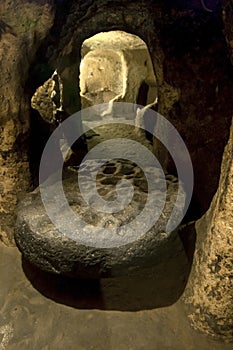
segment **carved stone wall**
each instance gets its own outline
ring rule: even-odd
[[[0,107],[1,111],[0,126],[0,233],[0,239],[7,244],[13,244],[14,212],[19,196],[25,192],[30,187],[30,176],[28,158],[29,120],[30,104],[30,100],[25,88],[25,84],[28,77],[29,68],[35,59],[35,55],[41,43],[48,33],[53,23],[54,11],[51,4],[44,1],[38,2],[10,1],[2,1],[0,5],[0,11],[1,15],[0,24],[0,69],[1,73],[0,84]]]
[[[233,253],[233,205],[232,201],[233,195],[233,123],[230,132],[230,139],[225,149],[222,163],[220,180],[218,190],[214,198],[208,211],[196,224],[197,237],[196,250],[194,257],[193,266],[189,281],[183,299],[188,306],[188,315],[191,320],[194,327],[217,337],[233,341],[233,281],[232,277]]]

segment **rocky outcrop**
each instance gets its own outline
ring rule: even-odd
[[[1,17],[0,26],[0,68],[1,72],[0,93],[1,108],[0,129],[1,134],[0,141],[0,237],[6,244],[13,244],[14,212],[19,196],[24,193],[30,187],[30,177],[28,157],[29,120],[30,110],[29,96],[25,90],[25,84],[28,78],[28,70],[42,41],[45,37],[53,23],[54,11],[51,2],[41,1],[43,2],[7,1],[1,1],[0,8]]]
[[[62,106],[62,84],[58,75],[56,71],[52,74],[52,77],[47,80],[44,84],[37,89],[31,100],[32,107],[38,111],[40,115],[47,123],[56,125],[59,121],[59,114],[63,113]]]
[[[221,170],[221,175],[218,190],[214,198],[208,211],[196,224],[197,239],[192,271],[183,298],[188,307],[188,315],[194,327],[207,333],[225,340],[233,341],[233,284],[232,273],[233,251],[233,205],[232,201],[233,197],[233,122],[232,124],[229,141],[224,152]]]
[[[208,211],[196,224],[197,237],[196,250],[194,257],[193,266],[187,287],[184,294],[183,299],[187,306],[187,313],[194,327],[211,335],[227,341],[233,341],[233,286],[232,273],[233,251],[233,204],[232,200],[233,196],[233,119],[228,143],[224,151],[221,168],[221,174],[217,193],[215,195]],[[223,0],[223,17],[226,37],[233,64],[233,35],[232,31],[233,11],[233,2]],[[232,112],[232,108],[230,108],[228,113]]]

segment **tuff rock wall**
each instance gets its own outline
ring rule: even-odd
[[[30,99],[25,86],[28,76],[29,68],[33,64],[37,50],[49,31],[53,23],[54,15],[54,10],[51,5],[45,1],[27,2],[29,1],[1,1],[0,6],[0,69],[1,73],[0,82],[0,185],[0,239],[7,244],[13,244],[14,211],[20,195],[30,188],[30,176],[28,156],[28,147],[30,120]]]

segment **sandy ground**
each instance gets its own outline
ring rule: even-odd
[[[222,344],[192,330],[186,317],[182,302],[178,301],[171,306],[143,310],[143,302],[147,308],[161,304],[172,302],[172,296],[178,292],[177,286],[181,283],[187,270],[184,266],[186,262],[182,251],[174,258],[178,264],[173,261],[160,267],[153,279],[153,273],[149,278],[153,286],[149,288],[145,272],[133,286],[130,279],[94,281],[74,281],[48,275],[39,271],[28,264],[23,262],[17,248],[10,248],[0,245],[0,276],[1,280],[0,295],[0,350],[57,350],[61,349],[76,350],[88,349],[105,350],[135,350],[139,349],[154,350],[210,350],[232,350],[232,344]],[[127,308],[139,308],[143,311],[117,311],[117,309],[127,310]],[[163,276],[158,272],[164,271]]]

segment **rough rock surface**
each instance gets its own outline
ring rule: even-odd
[[[230,132],[230,138],[224,152],[221,170],[221,175],[218,190],[214,198],[208,211],[196,224],[197,237],[196,250],[194,257],[193,266],[189,282],[184,295],[184,300],[189,306],[189,316],[194,327],[215,336],[229,341],[233,341],[233,280],[232,276],[233,260],[233,123]]]
[[[31,100],[31,106],[38,111],[41,116],[47,123],[56,125],[56,123],[59,119],[58,118],[58,111],[62,112],[62,85],[59,77],[56,71],[52,74],[52,77],[47,80],[44,84],[37,89]]]
[[[100,212],[87,205],[77,189],[77,172],[73,170],[67,170],[63,183],[64,192],[70,207],[88,225],[80,226],[70,237],[60,233],[50,221],[41,200],[39,188],[26,196],[19,206],[15,235],[16,242],[23,255],[33,263],[44,270],[67,275],[96,278],[102,276],[106,277],[124,274],[133,273],[144,267],[153,265],[164,259],[169,259],[172,244],[175,235],[166,233],[166,224],[176,201],[178,185],[176,177],[168,176],[164,185],[168,185],[165,202],[163,196],[165,191],[159,170],[146,168],[152,176],[154,185],[150,207],[152,218],[162,203],[166,203],[159,219],[148,233],[138,238],[137,233],[144,229],[145,224],[141,219],[137,221],[137,217],[149,199],[147,192],[147,182],[141,170],[132,162],[120,160],[115,160],[102,167],[97,176],[96,183],[99,194],[107,201],[116,199],[116,184],[121,178],[127,180],[133,184],[135,189],[132,201],[122,210],[112,213]],[[116,235],[123,235],[126,240],[122,241],[125,245],[104,248],[98,247],[96,240],[106,240],[114,242]],[[92,160],[84,162],[78,176],[84,177],[87,189],[89,185],[86,175],[97,166],[98,162]],[[66,215],[66,208],[62,206],[57,214],[66,226],[70,225]],[[134,220],[134,227],[133,231],[121,229],[122,226],[127,224]],[[103,237],[103,228],[115,228],[108,237]],[[129,243],[128,237],[130,234],[136,237],[134,241]],[[178,211],[182,212],[182,199],[179,203]],[[47,186],[55,186],[50,181]],[[85,244],[85,236],[90,244]],[[125,188],[121,188],[124,197]],[[55,190],[54,195],[58,195]]]
[[[49,31],[52,25],[54,17],[54,12],[52,6],[44,1],[40,2],[10,1],[1,1],[0,6],[0,12],[1,16],[0,25],[0,69],[1,73],[0,88],[0,107],[1,111],[0,126],[0,195],[0,239],[7,244],[13,244],[14,212],[19,196],[29,188],[30,182],[30,177],[28,157],[29,115],[30,104],[28,95],[25,91],[25,84],[28,78],[28,70],[42,41]]]

